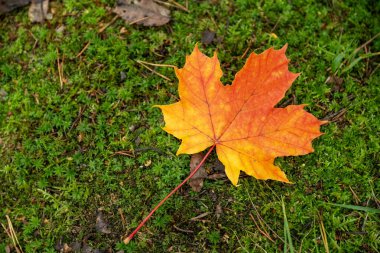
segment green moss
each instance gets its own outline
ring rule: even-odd
[[[290,234],[295,250],[303,252],[321,252],[325,251],[319,226],[323,219],[330,252],[374,252],[378,249],[379,217],[374,214],[331,206],[325,202],[380,208],[377,195],[380,189],[378,182],[380,117],[379,112],[380,94],[377,56],[364,55],[380,51],[378,38],[359,51],[354,51],[380,31],[378,16],[380,5],[364,1],[335,1],[323,3],[312,1],[188,1],[190,13],[172,8],[172,22],[165,26],[151,28],[127,25],[118,19],[101,34],[97,32],[102,25],[111,21],[114,15],[106,9],[116,1],[81,1],[65,0],[52,3],[56,11],[52,20],[43,24],[30,24],[25,8],[5,15],[0,25],[0,180],[1,224],[7,224],[5,214],[10,216],[23,249],[27,252],[53,251],[57,242],[87,241],[93,248],[124,250],[128,252],[164,251],[203,252],[271,252],[284,251],[284,215],[280,201],[283,195]],[[272,46],[279,48],[288,43],[287,55],[291,60],[291,71],[302,73],[284,99],[295,98],[297,104],[308,103],[307,109],[321,119],[338,112],[344,112],[323,128],[324,135],[314,142],[315,153],[306,156],[282,158],[275,160],[295,184],[288,185],[242,177],[238,188],[223,180],[206,181],[201,193],[193,193],[187,185],[160,209],[129,245],[120,244],[123,235],[135,228],[144,216],[189,173],[189,155],[174,156],[180,142],[162,131],[163,120],[160,111],[152,105],[172,103],[178,97],[176,77],[171,68],[155,68],[173,81],[167,81],[139,65],[136,60],[181,66],[206,29],[216,32],[216,42],[209,45],[199,44],[202,51],[210,55],[217,49],[224,73],[222,82],[231,83],[236,73],[243,65],[248,53],[259,53]],[[96,213],[102,209],[113,233],[108,235],[101,234],[95,230]],[[0,233],[0,250],[12,243],[5,233]],[[326,82],[333,73],[342,80],[342,85]],[[62,88],[57,67],[58,60],[62,63],[64,78]],[[203,222],[189,219],[207,212]],[[261,229],[267,231],[269,236],[263,236],[251,217]],[[218,219],[215,211],[219,205],[223,211]],[[212,156],[208,162],[210,168],[216,158]],[[130,156],[117,155],[116,151],[123,151]],[[123,27],[128,31],[124,35],[119,32]],[[127,224],[122,224],[121,211]],[[88,43],[88,48],[77,56]],[[193,231],[186,233],[177,228]]]

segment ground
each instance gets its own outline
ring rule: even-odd
[[[23,252],[62,252],[65,245],[112,251],[143,252],[379,252],[379,189],[380,76],[379,71],[380,29],[379,21],[380,5],[378,1],[234,1],[177,1],[184,6],[188,2],[188,12],[172,7],[171,22],[161,27],[145,27],[127,24],[119,18],[102,31],[98,31],[116,16],[109,10],[116,2],[111,0],[52,1],[53,19],[42,24],[30,24],[26,7],[2,16],[0,24],[0,221],[8,232],[11,221]],[[291,60],[290,69],[301,74],[280,104],[308,104],[307,109],[319,118],[331,121],[321,129],[325,134],[313,142],[315,152],[307,156],[280,158],[276,161],[294,184],[258,180],[243,176],[236,188],[227,180],[206,180],[201,192],[196,193],[187,185],[167,201],[127,246],[121,241],[158,202],[189,174],[189,155],[175,156],[179,141],[162,130],[163,120],[160,110],[152,105],[172,103],[178,99],[177,82],[173,68],[149,66],[168,78],[167,80],[139,64],[137,60],[159,64],[168,64],[181,67],[197,42],[201,50],[211,56],[216,49],[224,72],[223,83],[230,83],[251,52],[259,53],[272,46],[278,49],[288,43],[287,55]],[[0,233],[0,252],[13,248],[12,238],[3,229]],[[207,170],[214,171],[216,155],[208,159]],[[211,35],[207,31],[215,32],[215,37],[208,41],[206,37]]]

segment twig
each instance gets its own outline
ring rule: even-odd
[[[233,231],[233,232],[238,241],[238,242],[240,246],[245,252],[249,253],[249,252],[241,243],[239,238],[234,230]],[[266,252],[265,249],[264,252]]]
[[[31,31],[28,30],[28,31],[31,35],[35,41],[34,45],[33,46],[33,50],[34,50],[38,42],[38,40]]]
[[[8,215],[6,215],[6,217],[8,225],[8,229],[7,230],[6,226],[1,223],[1,224],[4,229],[6,233],[10,238],[12,241],[13,245],[16,250],[17,253],[23,253],[23,251],[18,240],[17,235],[13,227],[13,225]]]
[[[363,44],[354,50],[354,54],[353,52],[354,55],[358,52],[363,48],[365,47],[370,43],[376,38],[379,36],[380,36],[380,33],[377,33],[377,34]]]
[[[354,191],[351,187],[350,185],[349,188],[350,189],[352,193],[356,204],[360,203],[360,200],[356,193]]]
[[[250,41],[246,49],[242,55],[240,57],[240,59],[246,58],[245,57],[250,49],[252,44],[251,41]]]
[[[260,225],[263,227],[264,231],[260,229],[260,228],[256,222],[255,218],[254,217],[251,213],[249,214],[257,227],[261,233],[271,241],[274,242],[272,238],[270,237],[269,233],[268,233],[263,225],[263,224],[260,219],[262,219],[262,218],[259,214],[254,204],[253,203],[248,191],[246,189],[246,193],[247,192],[251,203],[253,207],[256,212]]]
[[[73,123],[69,130],[69,132],[73,129],[78,122],[82,116],[86,108],[86,106],[82,107],[84,108],[80,107],[79,110],[78,115],[74,122]]]
[[[311,228],[308,232],[302,239],[300,243],[300,247],[298,251],[298,253],[302,253],[303,242],[306,237],[310,234],[313,228],[312,226]]]
[[[332,113],[323,118],[322,120],[327,120],[333,122],[337,121],[338,119],[344,115],[347,111],[347,110],[348,109],[344,108],[338,111],[339,112]]]
[[[171,81],[171,79],[170,79],[164,75],[157,72],[148,66],[143,63],[141,62],[143,61],[137,60],[135,61],[152,72],[157,75],[165,79],[166,80]]]
[[[371,190],[372,196],[375,202],[378,207],[380,208],[380,207],[379,207],[380,203],[379,199],[377,198],[372,186],[371,182],[369,185],[371,188]]]
[[[103,32],[112,24],[117,20],[119,16],[115,16],[110,22],[106,24],[102,27],[99,29],[98,30],[98,34],[102,33]],[[78,54],[77,54],[76,58],[80,57],[87,49],[89,46],[91,42],[92,41],[88,41],[86,44]]]
[[[90,44],[90,42],[87,42],[87,43],[83,48],[77,55],[76,58],[80,57],[89,46]]]
[[[111,157],[117,155],[122,155],[130,157],[135,157],[135,154],[133,152],[129,151],[117,151],[111,155]]]
[[[120,215],[123,227],[124,230],[126,226],[126,221],[124,216],[123,213],[122,209],[120,208],[118,208],[118,211]]]
[[[260,233],[263,235],[272,242],[275,243],[275,242],[265,230],[265,232],[262,230],[261,230],[256,221],[254,217],[250,212],[249,214],[251,218],[254,222]]]
[[[322,239],[326,253],[329,253],[329,248],[328,244],[326,231],[324,226],[322,217],[320,213],[318,213],[319,222],[321,235],[322,237]]]
[[[380,36],[380,33],[377,33],[377,34],[364,43],[358,47],[352,52],[348,58],[341,62],[341,63],[334,73],[334,75],[336,75],[341,67],[350,62],[353,57],[361,50],[364,48],[366,48],[366,46],[379,36]],[[347,66],[343,71],[342,73],[345,73],[343,72],[347,71]],[[363,59],[360,55],[358,59]]]
[[[368,212],[366,212],[366,215],[364,219],[363,224],[361,228],[362,231],[364,231],[367,219],[368,219]],[[368,206],[370,198],[369,200],[368,198],[366,205],[367,206]]]
[[[128,237],[123,240],[124,243],[127,244],[132,240],[135,235],[141,228],[149,219],[160,206],[165,203],[166,200],[171,196],[180,188],[191,178],[195,175],[195,174],[201,167],[207,158],[211,153],[215,147],[215,143],[209,150],[206,154],[202,160],[195,169],[191,172],[189,176],[184,180],[176,187],[163,199],[156,205],[153,209],[143,220],[138,226]]]
[[[176,66],[167,64],[157,64],[144,61],[140,60],[136,60],[139,62],[143,64],[154,66],[163,67],[169,67],[176,68]]]
[[[189,13],[190,11],[184,6],[178,3],[173,0],[168,0],[170,1],[166,2],[159,0],[155,0],[153,1],[164,5],[165,5],[173,7],[180,9]]]
[[[197,216],[190,219],[190,221],[197,221],[202,218],[208,216],[206,215],[212,214],[210,212],[206,212],[204,213],[203,213]]]
[[[256,38],[253,34],[253,37],[249,39],[247,48],[246,49],[242,55],[241,54],[240,59],[246,58],[245,57],[249,51],[256,40]]]
[[[271,30],[270,32],[273,33],[273,32],[277,27],[279,23],[280,19],[281,21],[282,16],[278,16],[280,17],[277,19],[277,21],[274,26]]]
[[[112,24],[120,17],[116,15],[110,22],[106,24],[98,30],[98,33],[101,33],[106,29]]]
[[[377,65],[374,69],[369,75],[370,78],[379,68],[380,66],[380,64],[377,64]]]
[[[173,0],[170,0],[168,1],[172,3],[180,9],[181,9],[189,13],[190,12],[188,8],[188,6],[186,6],[186,7]]]
[[[252,205],[252,206],[255,210],[259,221],[262,227],[264,227],[263,224],[265,224],[272,233],[283,242],[285,242],[284,239],[279,236],[265,221],[261,216],[258,211],[256,207],[253,203],[252,199],[247,189],[246,191],[248,196]],[[268,185],[266,186],[268,187],[273,191]]]
[[[57,66],[59,75],[60,83],[60,88],[62,89],[64,84],[65,78],[64,80],[63,73],[63,60],[62,58],[62,63],[60,62],[59,51],[57,47]]]
[[[194,233],[194,231],[190,230],[182,229],[178,227],[175,225],[172,226],[177,230],[181,232],[188,233]]]

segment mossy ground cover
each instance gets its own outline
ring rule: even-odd
[[[109,10],[115,1],[66,0],[51,2],[55,18],[43,24],[30,24],[26,9],[19,9],[2,17],[0,25],[0,222],[7,227],[6,214],[10,218],[24,252],[55,252],[59,243],[85,243],[94,249],[124,250],[128,252],[324,252],[378,252],[380,237],[378,209],[379,180],[380,86],[379,63],[380,37],[375,37],[380,31],[379,20],[380,4],[376,1],[274,1],[188,1],[190,13],[172,7],[172,22],[162,27],[149,28],[126,24],[120,18],[102,32],[97,31],[115,17]],[[121,243],[123,236],[134,229],[140,221],[165,195],[188,175],[190,156],[174,156],[180,142],[160,129],[163,124],[162,113],[152,105],[172,103],[178,99],[176,76],[170,67],[152,67],[172,81],[166,80],[138,64],[135,60],[180,66],[207,29],[216,32],[216,40],[209,45],[199,44],[202,51],[210,56],[216,49],[224,71],[223,82],[230,83],[250,52],[259,53],[272,46],[279,48],[288,43],[287,55],[291,60],[291,71],[302,73],[288,92],[282,103],[308,104],[308,110],[321,119],[330,119],[330,123],[322,128],[324,135],[314,142],[315,153],[305,156],[276,159],[294,184],[255,180],[250,177],[242,177],[237,188],[226,180],[208,180],[200,193],[192,192],[189,186],[185,186],[164,205],[128,246]],[[94,226],[101,211],[112,233],[103,234]],[[0,234],[0,252],[13,243],[3,229]],[[216,156],[208,159],[208,168],[213,169]],[[208,214],[199,220],[190,219],[202,214]],[[330,204],[352,205],[344,207]]]

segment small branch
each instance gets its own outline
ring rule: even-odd
[[[97,33],[100,34],[102,33],[111,25],[119,18],[119,16],[115,16],[110,22],[106,24],[102,27],[98,29]],[[87,50],[91,43],[91,41],[88,41],[84,47],[82,49],[76,56],[77,59],[79,57]]]
[[[148,65],[162,67],[167,67],[176,68],[176,66],[167,64],[157,64],[144,61],[140,60],[137,60],[137,62]]]
[[[206,154],[202,160],[195,169],[191,172],[189,176],[184,180],[176,187],[163,199],[156,205],[153,209],[143,220],[138,226],[128,237],[123,240],[124,243],[127,244],[132,240],[135,235],[140,229],[149,219],[160,206],[171,196],[180,188],[191,178],[195,175],[195,174],[201,167],[207,158],[211,153],[215,147],[215,143],[209,150]]]
[[[380,33],[377,33],[377,34],[363,44],[357,48],[355,49],[353,54],[355,54],[361,50],[361,49],[365,47],[375,39],[379,36],[380,36]]]
[[[87,43],[83,48],[76,56],[76,58],[80,57],[89,46],[90,44],[90,42],[87,42]]]
[[[1,222],[1,224],[4,229],[6,233],[12,241],[14,247],[17,253],[23,253],[22,247],[21,246],[17,237],[17,235],[13,227],[13,225],[8,215],[6,215],[6,217],[8,224],[8,230],[7,227],[3,224]]]
[[[141,61],[140,60],[136,60],[136,62],[152,72],[157,75],[161,77],[166,80],[171,81],[171,79],[167,77],[166,76],[159,73],[148,66]]]
[[[208,215],[212,213],[210,212],[206,212],[204,213],[203,213],[197,216],[190,219],[190,221],[198,221],[202,218],[203,218]]]
[[[133,151],[128,151],[128,150],[126,151],[117,151],[112,154],[111,157],[117,155],[122,155],[130,157],[133,157],[134,159],[135,155]]]
[[[57,47],[57,64],[59,77],[60,83],[60,88],[62,89],[65,82],[65,79],[63,75],[63,58],[61,63],[60,61],[59,52],[58,48]]]
[[[267,231],[266,232],[264,227],[264,230],[261,229],[256,221],[254,217],[250,212],[249,214],[251,218],[254,222],[260,233],[263,235],[272,242],[275,243],[275,242],[270,236]]]
[[[194,231],[185,229],[182,229],[178,227],[175,225],[172,226],[177,230],[181,232],[188,233],[194,233]]]
[[[119,17],[120,16],[115,16],[110,22],[106,24],[98,30],[98,33],[101,33],[105,30],[116,21]]]
[[[169,2],[165,2],[160,0],[154,0],[154,2],[155,2],[169,6],[177,8],[187,12],[190,13],[190,12],[187,7],[184,6],[178,3],[173,0],[169,0]]]
[[[120,215],[123,227],[124,229],[126,226],[126,222],[125,218],[123,214],[123,212],[121,208],[118,208],[118,211]]]

